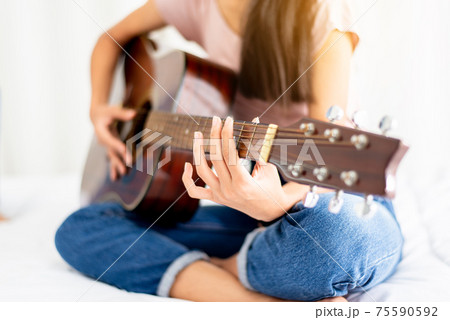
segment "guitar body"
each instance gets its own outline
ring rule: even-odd
[[[177,51],[158,52],[153,42],[142,37],[134,39],[126,48],[131,58],[127,55],[124,62],[125,98],[123,105],[128,108],[134,108],[137,112],[136,118],[128,123],[118,123],[116,127],[118,135],[124,142],[133,140],[133,165],[128,170],[126,175],[113,182],[109,177],[109,164],[105,148],[99,145],[96,139],[92,142],[84,170],[81,189],[82,205],[105,202],[118,202],[127,210],[131,210],[163,225],[169,225],[179,221],[188,221],[198,207],[198,200],[189,197],[181,180],[185,162],[193,162],[192,152],[171,147],[169,151],[164,145],[159,146],[162,136],[155,139],[148,139],[151,133],[145,132],[151,111],[157,110],[183,114],[187,113],[205,116],[219,115],[223,116],[228,114],[235,88],[235,77],[230,71],[193,56]],[[132,138],[137,135],[141,135],[138,140]],[[201,180],[196,184],[201,185]],[[198,178],[194,176],[194,181]]]

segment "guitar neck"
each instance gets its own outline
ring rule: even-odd
[[[306,118],[299,121],[297,128],[279,128],[275,125],[262,124],[240,121],[234,121],[234,137],[239,157],[255,161],[269,162],[276,165],[285,180],[306,184],[338,189],[348,191],[389,196],[393,196],[394,189],[392,183],[398,163],[403,156],[407,149],[399,140],[326,122]],[[204,148],[207,153],[211,150],[208,142],[212,122],[212,118],[152,111],[144,126],[159,137],[164,137],[165,145],[179,149],[192,150],[194,135],[195,130],[204,134]]]
[[[171,138],[167,144],[174,148],[186,150],[192,150],[194,136],[194,132],[198,131],[202,132],[205,141],[204,146],[205,152],[209,154],[209,146],[210,132],[212,124],[212,117],[191,116],[182,114],[175,114],[156,111],[152,111],[146,123],[146,128]],[[242,121],[234,121],[234,138],[238,152],[239,157],[255,161],[260,160],[267,161],[270,155],[270,147],[272,142],[275,137],[277,126],[264,124],[258,124]]]

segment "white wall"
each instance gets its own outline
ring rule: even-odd
[[[8,175],[25,174],[47,174],[80,171],[92,131],[88,116],[89,100],[90,96],[89,69],[90,54],[97,38],[103,31],[71,0],[23,0],[5,1],[1,0],[0,5],[0,88],[2,95],[1,134],[1,149],[0,162],[3,173]],[[84,8],[104,27],[107,28],[146,0],[121,1],[117,0],[75,0]]]
[[[6,175],[80,172],[92,132],[88,117],[89,97],[89,63],[90,53],[101,30],[72,0],[16,0],[0,2],[0,85],[3,101],[1,119],[0,170]],[[424,175],[437,170],[436,159],[442,164],[449,158],[450,152],[445,146],[449,144],[450,132],[447,128],[450,105],[450,20],[447,16],[450,11],[450,2],[446,0],[379,0],[357,24],[361,37],[360,45],[355,55],[355,66],[357,73],[354,83],[359,91],[359,107],[369,111],[372,128],[383,114],[393,114],[399,121],[399,126],[395,133],[408,141],[413,146],[405,163],[410,169],[423,168]],[[145,0],[122,1],[113,0],[76,0],[103,26],[107,28]],[[359,17],[374,0],[352,0],[355,6],[355,18]]]
[[[398,119],[399,125],[394,133],[407,141],[411,148],[404,162],[404,167],[410,175],[414,175],[417,182],[429,183],[436,175],[441,175],[443,170],[447,170],[450,156],[450,132],[448,125],[450,114],[450,22],[447,15],[450,11],[450,0],[379,0],[376,4],[358,23],[362,39],[355,59],[361,107],[367,109],[372,116],[374,124],[384,114],[391,114]],[[354,0],[360,13],[373,1]]]

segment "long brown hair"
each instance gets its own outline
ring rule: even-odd
[[[314,10],[315,0],[251,0],[247,15],[244,29],[241,56],[241,65],[239,79],[239,89],[246,97],[257,98],[268,101],[275,101],[311,64],[311,31],[314,20]],[[297,81],[280,100],[285,106],[292,102],[312,101],[311,86],[311,77],[309,71]]]

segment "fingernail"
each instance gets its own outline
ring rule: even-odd
[[[213,116],[212,123],[213,126],[217,126],[219,124],[220,120],[220,118],[216,116]]]
[[[199,131],[195,131],[197,132],[194,132],[194,138],[196,139],[200,139],[201,137],[201,133]]]
[[[234,120],[229,116],[226,118],[225,124],[228,124]]]

